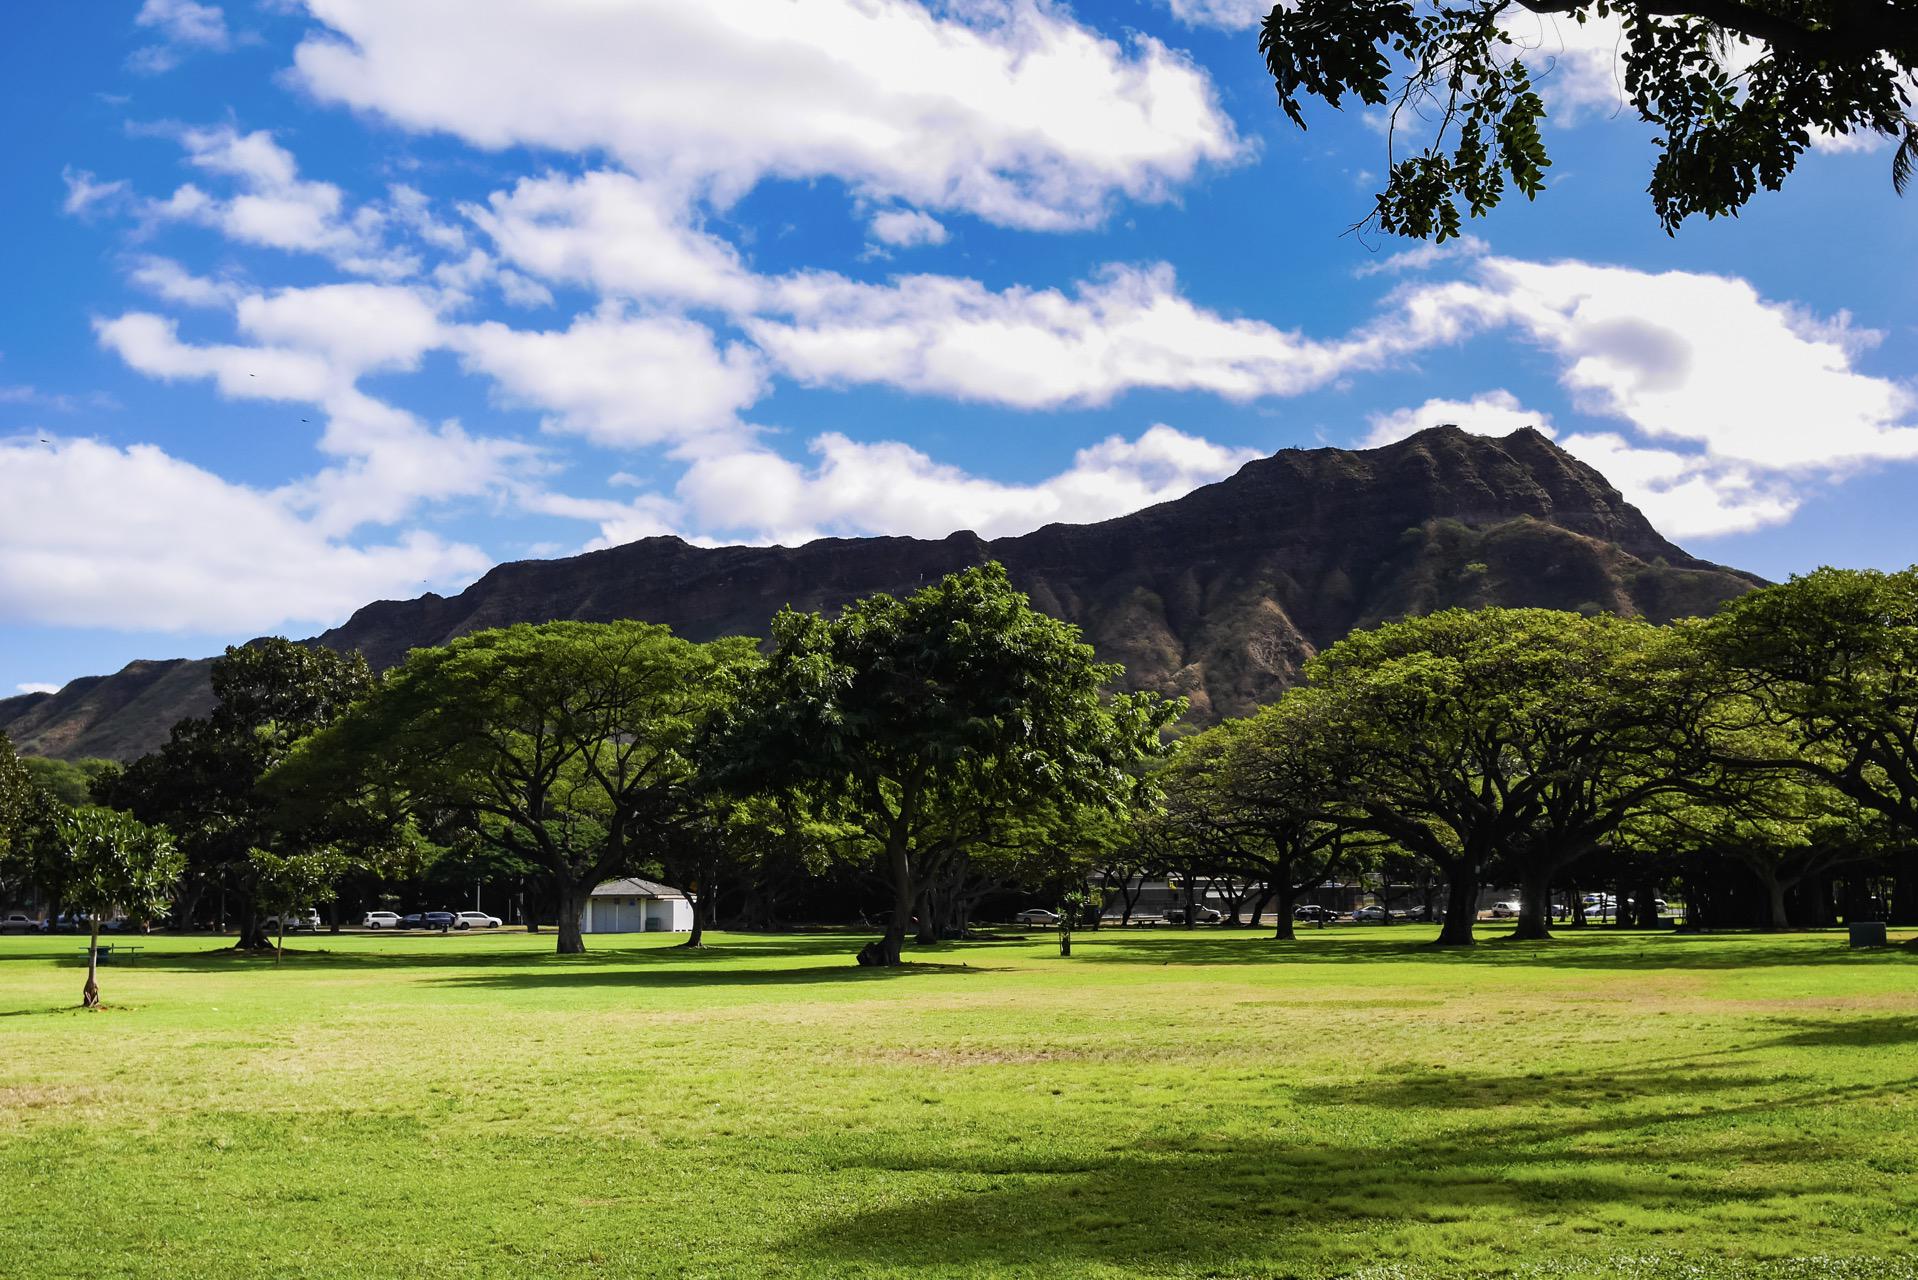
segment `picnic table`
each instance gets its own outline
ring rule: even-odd
[[[99,964],[111,963],[113,955],[117,952],[123,954],[129,964],[135,963],[135,957],[142,947],[123,943],[102,943],[97,948]],[[87,949],[82,947],[82,955],[87,954]]]

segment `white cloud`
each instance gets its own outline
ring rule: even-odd
[[[388,248],[383,239],[388,213],[372,204],[348,211],[342,190],[334,184],[300,178],[296,159],[265,130],[242,133],[228,125],[215,128],[182,130],[178,136],[192,166],[232,182],[239,190],[228,198],[215,197],[191,182],[178,187],[166,201],[149,201],[144,210],[151,219],[192,221],[213,227],[235,241],[293,252],[315,253],[354,274],[394,280],[415,273],[420,265],[416,255]]]
[[[1906,384],[1860,371],[1855,363],[1882,335],[1854,327],[1843,313],[1828,318],[1764,299],[1743,279],[1689,272],[1651,272],[1571,261],[1540,263],[1485,257],[1472,268],[1477,280],[1402,287],[1394,301],[1434,331],[1453,325],[1462,331],[1512,327],[1558,359],[1560,382],[1581,414],[1617,421],[1657,444],[1639,444],[1616,432],[1586,431],[1565,436],[1561,444],[1602,471],[1663,530],[1676,537],[1716,535],[1782,522],[1798,508],[1808,487],[1875,463],[1918,458],[1918,395]],[[1504,435],[1526,414],[1505,392],[1493,392],[1469,402],[1441,401],[1372,418],[1375,442],[1437,420]]]
[[[729,530],[751,540],[794,544],[825,535],[904,534],[935,538],[965,527],[989,538],[1025,532],[1054,521],[1078,523],[1106,519],[1184,495],[1199,486],[1223,478],[1259,454],[1254,450],[1221,446],[1159,424],[1132,441],[1114,436],[1079,451],[1071,468],[1037,483],[1011,484],[971,475],[899,442],[860,443],[834,432],[812,440],[813,465],[801,465],[767,451],[743,451],[696,460],[677,487],[687,518],[703,528]]]
[[[1475,396],[1468,402],[1434,397],[1417,406],[1369,414],[1368,419],[1371,429],[1362,442],[1362,447],[1372,448],[1391,443],[1430,428],[1448,424],[1476,434],[1501,437],[1528,426],[1537,428],[1547,435],[1553,434],[1548,415],[1525,408],[1510,391],[1498,389]]]
[[[86,439],[49,447],[33,442],[0,442],[0,620],[15,623],[182,631],[265,630],[289,624],[332,625],[369,599],[405,596],[466,582],[491,563],[478,549],[414,530],[389,543],[361,547],[330,538],[272,494],[229,482],[145,444],[122,449]]]
[[[68,167],[63,169],[62,177],[68,191],[62,207],[67,214],[85,217],[96,210],[122,203],[129,195],[129,184],[124,179],[98,183],[93,173]]]
[[[1465,235],[1451,239],[1444,243],[1426,242],[1364,262],[1354,269],[1353,275],[1362,278],[1384,274],[1397,275],[1423,270],[1462,259],[1476,259],[1490,253],[1490,246],[1476,236]]]
[[[225,344],[196,345],[180,341],[174,320],[149,313],[131,312],[109,320],[96,320],[94,328],[101,343],[134,369],[164,381],[211,379],[228,398],[318,402],[340,386],[338,376],[325,360],[310,352],[289,349]]]
[[[23,682],[16,685],[16,688],[20,694],[57,694],[63,686],[44,682]]]
[[[1193,27],[1209,27],[1232,31],[1244,30],[1260,25],[1274,6],[1271,0],[1164,0],[1173,16],[1181,22]]]
[[[153,31],[162,43],[141,47],[129,59],[136,70],[158,74],[172,69],[191,51],[223,52],[232,46],[232,38],[226,24],[224,12],[217,6],[192,0],[145,0],[134,20],[136,26]]]
[[[230,307],[237,303],[245,290],[235,282],[197,276],[175,260],[149,254],[135,260],[129,272],[131,282],[165,300],[196,307]]]
[[[522,180],[509,192],[494,192],[486,206],[466,206],[464,212],[492,238],[501,256],[523,270],[552,281],[589,286],[604,295],[633,298],[656,298],[739,311],[752,307],[759,287],[731,245],[690,225],[684,193],[616,172],[598,171],[573,179],[554,176]]]
[[[879,211],[871,220],[871,233],[877,241],[895,247],[944,244],[948,238],[947,228],[940,222],[922,211],[905,209]]]
[[[417,368],[422,354],[442,344],[443,335],[436,309],[416,291],[402,286],[361,283],[344,283],[305,288],[283,289],[271,295],[249,295],[238,301],[237,318],[240,330],[268,344],[318,353],[345,380],[371,370],[408,370]]]
[[[1033,0],[966,0],[931,11],[907,0],[816,0],[686,4],[678,0],[552,0],[533,7],[518,0],[306,0],[329,32],[308,37],[295,52],[295,76],[315,97],[377,112],[410,129],[446,131],[488,150],[523,144],[577,153],[608,152],[638,174],[706,187],[724,204],[767,177],[841,177],[863,196],[967,211],[1008,226],[1073,228],[1096,222],[1113,198],[1161,199],[1205,163],[1235,159],[1242,146],[1203,72],[1179,54],[1144,36],[1124,47],[1074,22],[1063,9]]]
[[[1580,433],[1560,441],[1567,450],[1601,472],[1666,535],[1679,538],[1712,536],[1747,531],[1788,521],[1803,501],[1789,482],[1757,470],[1710,456],[1634,446],[1615,433]]]
[[[1656,273],[1570,261],[1545,264],[1493,258],[1482,264],[1483,297],[1464,303],[1480,316],[1513,324],[1561,360],[1560,380],[1583,411],[1628,422],[1650,437],[1703,445],[1718,457],[1772,470],[1825,470],[1872,461],[1918,457],[1918,400],[1908,386],[1856,370],[1852,358],[1873,336],[1764,299],[1743,279],[1689,272]]]
[[[326,416],[318,448],[340,462],[275,493],[326,535],[341,535],[365,523],[395,524],[427,502],[505,490],[521,472],[540,466],[539,451],[514,440],[469,435],[456,421],[430,427],[414,416],[365,394],[356,384],[361,373],[414,367],[422,355],[448,337],[432,311],[417,294],[401,287],[351,283],[243,297],[237,308],[240,328],[267,345],[183,343],[172,320],[140,312],[95,322],[100,341],[135,369],[164,381],[210,379],[224,397],[310,403]]]
[[[545,412],[545,430],[583,436],[599,444],[623,447],[715,441],[745,434],[737,414],[762,396],[767,382],[759,358],[743,345],[720,346],[709,329],[684,317],[631,315],[613,303],[592,314],[577,317],[566,330],[538,331],[514,329],[495,321],[458,328],[450,338],[468,370],[491,377],[506,402]]]
[[[1398,352],[1445,339],[1462,324],[1449,306],[1413,308],[1370,330],[1327,343],[1256,320],[1230,319],[1197,306],[1180,294],[1170,266],[1108,266],[1071,293],[1015,287],[995,293],[977,281],[932,275],[905,276],[885,285],[864,284],[823,272],[779,280],[772,308],[792,318],[744,321],[749,334],[790,375],[812,385],[881,382],[913,391],[1032,408],[1105,403],[1125,390],[1140,387],[1209,391],[1231,399],[1296,394]]]

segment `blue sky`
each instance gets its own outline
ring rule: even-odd
[[[1545,76],[1555,166],[1544,198],[1503,208],[1444,251],[1344,234],[1365,211],[1386,151],[1377,117],[1318,110],[1302,134],[1278,116],[1241,0],[1121,0],[1073,6],[1012,0],[810,0],[699,6],[678,0],[98,0],[30,0],[11,9],[0,69],[7,132],[0,374],[0,695],[112,670],[137,657],[197,656],[258,634],[313,635],[369,600],[457,590],[492,565],[671,533],[698,541],[798,542],[819,535],[1017,533],[1051,521],[1101,519],[1185,492],[1279,447],[1376,443],[1444,420],[1496,435],[1533,423],[1606,472],[1663,530],[1695,552],[1777,578],[1824,563],[1897,567],[1916,559],[1918,204],[1891,194],[1888,151],[1853,139],[1822,139],[1783,193],[1762,196],[1739,218],[1660,232],[1645,200],[1649,135],[1618,110],[1614,32],[1531,22],[1516,32]]]

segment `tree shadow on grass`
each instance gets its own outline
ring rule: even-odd
[[[1398,1141],[1387,1124],[1373,1126],[1379,1141],[1354,1141],[1351,1128],[1282,1134],[1253,1142],[1181,1141],[1177,1135],[1071,1156],[1018,1147],[985,1154],[919,1155],[891,1151],[847,1165],[893,1179],[887,1205],[842,1217],[786,1240],[787,1255],[829,1271],[934,1268],[1027,1274],[1042,1260],[1063,1275],[1099,1266],[1201,1275],[1322,1275],[1395,1260],[1404,1275],[1509,1274],[1512,1232],[1525,1232],[1537,1248],[1591,1243],[1598,1219],[1627,1220],[1680,1242],[1686,1230],[1714,1219],[1730,1238],[1762,1214],[1788,1213],[1792,1196],[1844,1193],[1847,1188],[1824,1169],[1833,1156],[1816,1135],[1782,1136],[1755,1126],[1734,1147],[1714,1146],[1707,1162],[1693,1161],[1671,1125],[1847,1104],[1904,1094],[1914,1083],[1810,1089],[1786,1097],[1750,1098],[1762,1078],[1720,1071],[1692,1080],[1676,1070],[1638,1073],[1626,1082],[1641,1101],[1684,1089],[1676,1106],[1491,1124],[1450,1124],[1443,1133]],[[1380,1121],[1441,1100],[1390,1080],[1355,1086],[1328,1101],[1372,1110]],[[1537,1082],[1538,1091],[1582,1099],[1608,1098],[1622,1073],[1562,1074]],[[1391,1252],[1414,1229],[1423,1253],[1412,1259]],[[913,1196],[914,1179],[937,1173],[938,1193]],[[1742,1274],[1727,1257],[1702,1274]],[[1716,1106],[1714,1097],[1737,1090],[1744,1101]]]
[[[1517,941],[1504,931],[1483,936],[1471,947],[1441,948],[1433,945],[1437,930],[1433,926],[1395,925],[1364,933],[1352,930],[1305,931],[1294,941],[1236,932],[1142,936],[1080,935],[1085,956],[1110,963],[1209,966],[1374,964],[1395,961],[1588,970],[1735,969],[1754,967],[1907,964],[1918,958],[1897,948],[1851,950],[1841,932],[1781,936],[1763,933],[1678,934],[1668,931],[1565,932],[1548,941]]]
[[[580,965],[575,957],[553,957],[558,963],[512,972],[484,972],[433,978],[429,981],[441,986],[503,990],[594,987],[635,987],[651,989],[710,987],[768,987],[823,984],[888,983],[918,977],[990,974],[1004,970],[961,963],[911,962],[895,968],[859,967],[850,957],[838,964],[772,968],[707,966],[690,968],[671,968],[630,964],[630,956],[624,967]]]

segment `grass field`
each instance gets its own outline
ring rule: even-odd
[[[0,938],[0,1276],[1345,1276],[1918,1277],[1918,950],[1851,953],[1837,934],[1688,938],[1627,932],[1440,954],[1417,945],[1429,928],[1315,930],[1293,945],[1228,931],[1081,934],[1068,961],[1043,937],[942,946],[893,975],[853,967],[847,936],[724,936],[697,954],[640,938],[559,959],[549,935],[303,938],[284,965],[215,953],[216,940],[151,938],[137,966],[103,969],[104,1012],[80,1013],[80,939]]]

